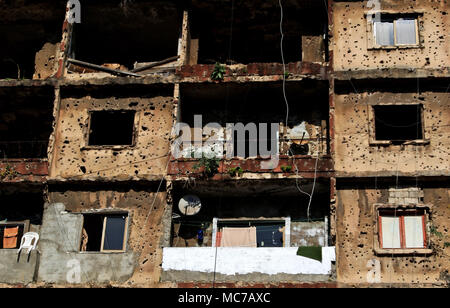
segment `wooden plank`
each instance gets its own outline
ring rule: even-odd
[[[67,61],[70,63],[77,65],[82,66],[109,73],[115,75],[126,75],[136,77],[142,77],[142,75],[139,75],[132,72],[127,72],[119,70],[116,70],[108,68],[94,64],[82,61],[69,58]]]
[[[179,55],[177,56],[171,57],[163,60],[146,65],[142,66],[143,67],[136,68],[130,71],[133,73],[139,72],[155,67],[168,63],[172,62],[177,60],[180,56]]]

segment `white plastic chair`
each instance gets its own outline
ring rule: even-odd
[[[22,237],[20,247],[17,253],[20,254],[21,250],[24,249],[28,249],[27,254],[29,255],[32,250],[35,250],[39,239],[39,237],[38,233],[34,232],[26,232]]]

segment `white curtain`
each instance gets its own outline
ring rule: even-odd
[[[396,20],[396,32],[397,44],[404,44],[402,45],[412,44],[410,45],[416,44],[416,27],[415,20],[407,19],[398,19],[400,20]]]
[[[424,248],[424,234],[422,216],[404,216],[405,232],[405,242],[406,248]]]
[[[383,216],[382,218],[381,216],[382,224],[382,242],[383,248],[401,248],[400,235],[400,218],[398,217],[389,217]]]
[[[375,29],[376,41],[378,45],[382,45],[383,46],[387,45],[390,46],[394,45],[394,29],[393,22],[375,22],[374,25]]]

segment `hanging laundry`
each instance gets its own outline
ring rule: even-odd
[[[257,247],[256,234],[256,227],[249,227],[247,228],[223,228],[222,230],[221,247]]]

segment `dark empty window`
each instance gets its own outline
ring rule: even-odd
[[[374,106],[375,122],[375,140],[387,140],[395,142],[401,142],[411,140],[423,139],[422,114],[422,109],[421,105],[388,105],[384,106]]]
[[[83,227],[80,251],[99,251],[104,252],[125,251],[128,215],[125,213],[118,214],[109,214],[105,215],[101,214],[84,214],[84,223]]]
[[[90,123],[89,142],[89,146],[106,146],[133,145],[134,119],[135,115],[135,111],[95,111],[91,113]]]

